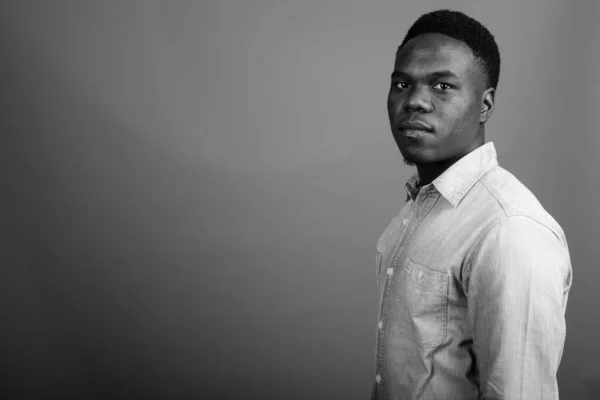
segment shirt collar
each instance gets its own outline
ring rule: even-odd
[[[488,142],[467,154],[457,161],[432,182],[433,185],[441,195],[455,207],[457,206],[462,199],[475,183],[486,173],[494,167],[498,165],[496,151],[493,142]],[[415,173],[406,183],[407,198],[406,201],[410,199],[415,200],[418,194],[420,188],[419,183],[418,173]]]

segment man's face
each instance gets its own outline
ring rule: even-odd
[[[397,54],[387,104],[392,133],[401,153],[408,164],[419,164],[424,165],[457,160],[478,146],[476,141],[480,129],[483,92],[486,88],[486,74],[468,46],[459,41],[444,35],[434,33],[420,35],[407,42]]]

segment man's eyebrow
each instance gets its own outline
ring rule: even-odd
[[[437,71],[430,74],[429,75],[430,77],[435,78],[442,78],[446,77],[459,79],[458,78],[458,76],[456,74],[449,70],[440,70],[442,71]]]
[[[440,71],[435,71],[425,75],[427,79],[428,78],[430,79],[443,78],[452,78],[459,79],[457,75],[451,71],[449,70],[438,70]],[[412,76],[408,73],[404,71],[399,71],[397,70],[392,73],[391,77],[393,78],[404,77],[410,77]]]

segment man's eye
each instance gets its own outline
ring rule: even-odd
[[[394,82],[393,85],[394,86],[400,89],[407,89],[409,87],[409,83],[404,81],[400,81],[398,82]]]
[[[452,88],[452,86],[446,83],[441,82],[443,83],[438,83],[435,85],[434,86],[435,89],[442,90],[444,91]]]

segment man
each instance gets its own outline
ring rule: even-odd
[[[513,400],[558,399],[557,374],[565,338],[565,312],[572,274],[567,243],[562,229],[526,187],[498,164],[493,142],[485,143],[485,124],[492,115],[500,67],[500,57],[493,35],[480,23],[460,12],[442,10],[422,15],[409,30],[396,55],[387,104],[392,134],[406,163],[416,166],[417,172],[406,184],[407,196],[405,206],[384,231],[377,243],[379,306],[376,347],[376,370],[372,399],[508,399]]]

